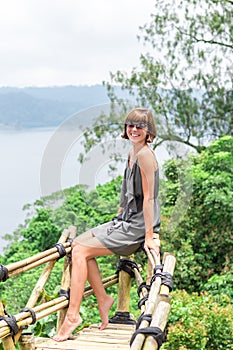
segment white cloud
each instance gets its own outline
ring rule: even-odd
[[[0,55],[1,59],[0,72],[0,86],[34,86],[78,84],[95,84],[109,79],[109,72],[119,70],[130,70],[133,66],[137,65],[141,47],[137,39],[139,32],[139,26],[150,20],[150,15],[153,11],[154,5],[154,0],[143,1],[139,0],[23,0],[10,0],[6,2],[2,0],[0,10]]]

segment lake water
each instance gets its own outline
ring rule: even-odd
[[[18,226],[24,222],[26,213],[22,210],[25,204],[32,203],[43,195],[81,183],[87,184],[90,188],[94,188],[97,183],[102,183],[111,178],[108,174],[109,156],[112,150],[121,150],[122,144],[125,140],[120,139],[115,143],[111,140],[105,140],[106,151],[104,155],[100,146],[95,147],[88,155],[88,161],[82,165],[78,161],[78,155],[82,149],[81,140],[82,139],[80,130],[73,130],[45,129],[41,129],[15,130],[11,131],[7,130],[0,130],[0,157],[1,161],[0,194],[0,211],[1,215],[0,226],[0,254],[3,250],[3,247],[8,243],[1,238],[7,233],[12,233]],[[156,152],[158,160],[160,164],[169,156],[166,151],[162,146]],[[128,150],[126,148],[122,151],[123,162],[119,165],[115,175],[122,174]]]
[[[52,130],[44,129],[33,131],[29,130],[23,131],[0,131],[0,157],[1,161],[0,190],[0,211],[1,215],[0,228],[0,237],[7,233],[11,233],[17,228],[18,224],[23,223],[25,215],[22,209],[25,204],[30,203],[40,196],[40,166],[43,153],[46,145],[52,133]],[[1,251],[6,242],[1,239]]]

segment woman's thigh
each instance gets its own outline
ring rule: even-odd
[[[80,253],[90,258],[96,257],[97,256],[101,256],[115,254],[112,252],[101,243],[94,235],[91,229],[78,236],[73,240],[72,247],[76,252],[76,253]]]
[[[74,246],[77,244],[86,246],[90,246],[94,244],[97,247],[103,247],[103,246],[99,240],[95,237],[99,230],[102,231],[108,230],[107,229],[111,223],[107,222],[107,223],[102,224],[92,229],[90,229],[83,233],[77,236],[73,241],[72,246]]]

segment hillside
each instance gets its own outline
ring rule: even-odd
[[[0,127],[15,128],[23,128],[46,127],[56,126],[69,116],[83,109],[97,105],[105,104],[109,102],[105,87],[101,85],[95,85],[93,86],[75,86],[53,87],[32,87],[20,88],[4,87],[0,88]]]

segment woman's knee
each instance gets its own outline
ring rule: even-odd
[[[79,258],[88,258],[88,252],[85,246],[82,245],[78,243],[75,243],[75,245],[72,244],[72,260],[75,260]]]
[[[78,244],[79,246],[79,242],[77,240],[73,240],[73,243],[72,241],[71,245],[72,251]]]

